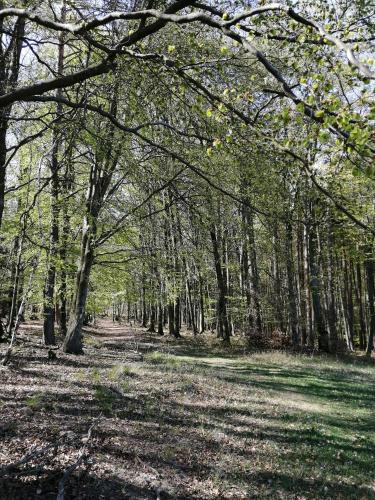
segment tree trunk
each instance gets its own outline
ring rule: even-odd
[[[357,300],[359,315],[359,327],[360,325],[359,337],[360,349],[364,350],[366,346],[365,339],[366,326],[364,306],[363,305],[363,299],[362,278],[361,267],[360,263],[356,263],[356,288]]]
[[[56,272],[56,263],[59,252],[58,246],[59,234],[59,202],[58,198],[59,192],[59,157],[61,143],[60,132],[58,125],[54,124],[52,137],[53,143],[50,167],[51,175],[51,220],[49,250],[48,266],[44,290],[44,304],[43,315],[44,319],[43,332],[43,338],[44,344],[49,345],[55,344],[55,334],[54,330],[55,316],[55,307],[54,303]],[[64,42],[65,34],[61,32],[59,36],[58,59],[57,70],[60,75],[63,75],[64,65]],[[56,118],[61,117],[63,110],[62,104],[58,103],[56,109]],[[66,15],[66,6],[64,0],[62,5],[61,14],[61,19],[64,23]],[[58,89],[56,93],[57,98],[62,97],[62,90]]]
[[[18,18],[14,25],[13,30],[11,34],[6,34],[8,45],[4,51],[3,26],[3,19],[0,20],[0,42],[1,46],[0,69],[0,96],[12,91],[16,86],[18,80],[20,65],[20,60],[22,48],[25,25],[25,19]],[[7,145],[6,140],[8,125],[8,120],[12,109],[11,105],[0,110],[0,227],[1,229],[3,215],[5,204],[6,159],[7,157]]]
[[[319,272],[317,244],[317,231],[315,223],[313,223],[310,229],[309,240],[309,256],[310,278],[310,285],[312,301],[312,305],[314,316],[314,325],[317,333],[319,350],[326,352],[329,352],[328,336],[325,327],[321,304],[321,302]]]
[[[342,264],[344,273],[343,294],[344,311],[347,327],[347,346],[350,351],[354,351],[354,312],[353,307],[352,288],[352,284],[350,278],[350,263],[349,259],[343,258]]]
[[[276,225],[274,228],[273,243],[273,255],[272,266],[274,282],[274,289],[273,291],[274,297],[273,301],[275,306],[276,318],[276,324],[279,329],[284,332],[285,328],[283,314],[283,301],[281,289],[280,265],[279,248],[279,237]]]
[[[175,298],[174,307],[174,336],[177,338],[181,337],[180,336],[181,320],[180,316],[181,312],[180,301],[180,297]]]
[[[200,317],[200,322],[199,333],[203,333],[205,330],[205,321],[204,304],[203,285],[202,278],[199,273],[199,308],[200,314],[199,319]]]
[[[328,296],[328,315],[329,333],[329,337],[330,351],[334,353],[337,351],[337,331],[336,324],[337,320],[336,311],[335,288],[335,260],[333,255],[334,241],[332,222],[330,223],[328,238]]]
[[[76,278],[75,295],[72,312],[70,316],[67,332],[63,345],[64,352],[75,354],[83,354],[82,331],[82,327],[84,323],[86,302],[87,298],[89,282],[89,278],[93,262],[94,252],[92,246],[92,233],[86,221],[82,238],[80,266]]]
[[[162,302],[160,300],[158,303],[157,319],[158,317],[158,328],[157,333],[160,335],[164,335],[163,326],[163,314],[164,314]]]
[[[228,320],[227,316],[227,312],[226,283],[223,275],[220,256],[218,243],[215,230],[211,230],[210,232],[213,248],[214,262],[217,281],[218,292],[217,307],[218,333],[222,338],[224,343],[230,345],[230,332]]]
[[[175,311],[174,304],[173,302],[169,302],[168,305],[168,324],[169,334],[173,336],[175,336]]]
[[[289,320],[291,335],[292,343],[294,347],[297,347],[300,343],[298,327],[297,302],[296,291],[294,276],[293,249],[293,239],[292,226],[289,220],[286,224],[286,267],[287,271],[288,293],[288,300]]]
[[[156,305],[152,304],[150,306],[150,325],[148,329],[148,332],[153,333],[155,333],[155,327],[156,313],[155,306]]]
[[[186,293],[188,309],[190,320],[190,324],[194,335],[198,334],[197,333],[196,321],[194,307],[192,299],[191,288],[189,280],[187,280],[186,283]]]
[[[373,251],[370,247],[369,252],[369,256],[370,257],[366,258],[365,265],[367,280],[367,289],[368,301],[369,313],[370,317],[369,328],[366,351],[366,355],[370,357],[374,348],[375,326],[375,306],[374,273],[374,260]]]
[[[142,327],[146,328],[148,319],[147,314],[146,292],[146,289],[144,283],[145,278],[143,274],[142,281],[143,281],[141,298],[142,309],[141,307],[142,313],[142,318],[141,327]]]

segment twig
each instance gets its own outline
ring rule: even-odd
[[[86,436],[84,445],[80,448],[76,462],[75,462],[65,469],[62,477],[59,482],[58,489],[57,500],[65,500],[65,487],[68,480],[71,475],[81,464],[86,462],[89,456],[90,452],[92,432],[94,428],[97,424],[100,418],[100,415],[91,425],[88,431]]]

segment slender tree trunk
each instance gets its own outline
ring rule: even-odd
[[[221,263],[221,259],[219,251],[219,247],[215,230],[211,230],[210,232],[213,248],[215,270],[216,274],[218,290],[217,310],[218,328],[218,333],[222,337],[224,344],[230,344],[230,332],[227,314],[227,310],[226,285],[223,275]]]
[[[258,332],[262,331],[261,307],[260,302],[260,283],[255,241],[254,224],[254,218],[250,209],[245,205],[243,209],[243,214],[245,225],[245,236],[247,244],[247,249],[250,268],[251,295],[254,311],[254,325]]]
[[[173,336],[177,336],[175,334],[175,312],[174,303],[170,301],[168,304],[168,324],[169,334]]]
[[[160,335],[164,335],[163,326],[163,306],[161,301],[159,301],[158,304],[157,319],[158,317],[158,328],[157,333]]]
[[[15,23],[13,29],[8,28],[5,31],[3,25],[4,20],[0,19],[0,96],[14,89],[17,83],[19,75],[21,53],[22,49],[25,26],[25,19],[19,18]],[[8,106],[0,110],[0,230],[2,225],[5,203],[6,173],[7,165],[7,136],[9,117],[13,106]],[[5,328],[0,318],[0,340],[5,334]],[[14,314],[14,312],[8,314],[11,315],[10,326],[11,328]],[[4,2],[0,0],[0,9],[4,8]],[[11,307],[11,302],[9,302],[9,307]],[[1,311],[5,313],[9,311]]]
[[[374,348],[375,328],[375,307],[374,272],[374,259],[373,250],[370,246],[369,251],[369,255],[365,261],[365,265],[367,280],[367,285],[368,305],[370,318],[368,335],[366,351],[366,355],[370,357]]]
[[[366,326],[364,306],[363,305],[363,294],[362,279],[361,266],[359,262],[356,265],[356,284],[357,284],[356,288],[357,300],[359,315],[359,324],[360,328],[359,333],[359,337],[360,349],[364,350],[366,346],[365,339]]]
[[[43,332],[43,340],[46,345],[51,345],[55,344],[55,334],[54,330],[55,316],[55,306],[54,302],[56,274],[56,265],[59,252],[58,244],[59,236],[59,202],[58,198],[59,194],[59,157],[61,146],[60,130],[57,123],[54,125],[52,137],[53,143],[50,167],[51,175],[51,221],[49,251],[48,265],[44,290],[44,304],[43,315],[44,319]],[[59,75],[63,75],[64,67],[64,44],[65,34],[62,32],[59,37],[58,60],[57,68]],[[66,7],[65,0],[63,0],[61,12],[61,19],[64,23],[66,15]],[[56,118],[61,117],[63,111],[62,104],[58,102],[56,110]],[[57,98],[62,97],[62,90],[58,89],[56,93]]]
[[[277,327],[284,331],[285,328],[283,314],[283,302],[281,290],[280,263],[279,248],[278,249],[279,241],[279,236],[276,225],[274,228],[273,243],[273,257],[272,266],[274,282],[274,290],[271,292],[274,293],[274,300],[276,316],[276,321]]]
[[[204,302],[203,281],[201,276],[199,273],[199,302],[200,322],[199,333],[203,333],[205,330],[205,319]]]
[[[61,241],[60,252],[60,258],[62,265],[61,273],[60,278],[59,299],[60,303],[60,330],[61,334],[65,337],[67,330],[67,321],[68,317],[67,312],[67,280],[68,278],[66,268],[67,264],[67,244],[69,228],[69,219],[65,208],[63,211],[63,225]]]
[[[309,256],[310,278],[310,284],[314,317],[314,323],[318,339],[318,345],[319,349],[325,352],[329,351],[328,335],[326,330],[322,311],[321,302],[320,286],[319,273],[320,273],[318,261],[318,254],[317,241],[318,243],[317,229],[315,223],[313,223],[310,229],[309,242]]]
[[[347,328],[347,346],[350,351],[354,351],[354,315],[352,295],[352,288],[350,280],[350,260],[343,258],[342,263],[344,277],[343,290],[342,289],[343,297],[344,311]]]
[[[302,346],[305,346],[307,342],[307,320],[306,287],[305,262],[304,228],[301,224],[298,224],[297,241],[298,272],[298,279],[299,301],[299,309],[301,340]]]
[[[329,334],[330,351],[334,353],[337,351],[337,344],[338,344],[336,323],[337,321],[336,310],[335,287],[335,260],[333,255],[334,243],[334,239],[332,223],[331,221],[328,234],[328,296],[329,294],[328,303],[328,314]]]
[[[50,236],[49,253],[47,273],[44,290],[44,300],[43,315],[44,319],[43,330],[43,340],[45,345],[51,345],[55,344],[55,335],[54,331],[55,313],[54,295],[56,275],[56,262],[58,255],[58,232],[59,228],[58,217],[58,193],[59,189],[58,174],[58,159],[57,161],[58,149],[57,139],[55,135],[55,143],[53,149],[51,167],[51,225]]]
[[[12,90],[16,87],[19,75],[21,54],[23,42],[23,38],[25,29],[25,19],[18,18],[10,35],[6,34],[8,45],[4,51],[4,42],[6,43],[3,37],[4,33],[3,23],[3,19],[0,20],[0,96]],[[9,117],[13,106],[9,106],[0,110],[0,228],[1,228],[5,203],[6,160],[7,158],[7,141],[6,143]],[[3,4],[3,2],[0,2],[0,9]]]
[[[21,235],[17,239],[18,244],[17,253],[17,257],[14,276],[10,307],[8,322],[7,327],[7,334],[10,335],[13,325],[17,308],[19,287],[20,281],[22,258],[24,241],[25,225],[24,219],[22,223]]]
[[[296,291],[294,276],[293,249],[293,235],[291,222],[287,221],[286,224],[286,267],[287,271],[288,293],[288,299],[289,319],[292,342],[293,346],[297,347],[300,342],[298,327],[297,302]]]
[[[142,286],[141,302],[142,306],[142,318],[141,327],[142,327],[146,328],[147,326],[148,317],[147,312],[146,293],[146,290],[144,282],[145,278],[144,274],[143,273],[142,280],[143,283]]]
[[[191,288],[189,280],[187,280],[186,283],[186,292],[187,302],[190,319],[191,327],[194,335],[198,334],[197,333],[196,321],[194,307],[192,299]]]
[[[177,339],[181,336],[180,332],[181,326],[181,317],[180,319],[181,312],[181,308],[180,297],[178,296],[175,301],[174,304],[174,335]]]

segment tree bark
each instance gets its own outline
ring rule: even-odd
[[[328,306],[328,314],[329,336],[330,351],[334,353],[337,351],[337,346],[338,342],[337,335],[337,329],[336,324],[337,320],[336,309],[335,286],[335,261],[333,253],[334,243],[334,238],[333,231],[332,222],[330,222],[328,236]]]
[[[369,329],[367,341],[366,354],[369,358],[374,348],[375,328],[375,302],[374,271],[374,259],[373,250],[371,247],[368,249],[369,255],[365,261],[365,265],[367,280],[367,286],[368,304],[370,319],[369,325]]]
[[[286,267],[287,271],[288,293],[288,299],[289,321],[292,343],[294,347],[298,346],[300,342],[298,326],[297,301],[294,274],[293,251],[293,235],[291,222],[287,221],[286,224]]]
[[[210,232],[213,249],[214,263],[216,275],[218,291],[217,308],[218,332],[222,338],[224,343],[230,345],[230,332],[227,314],[226,282],[223,275],[222,269],[221,260],[217,238],[215,229],[212,229]]]
[[[325,352],[329,352],[328,334],[326,330],[322,311],[321,302],[320,288],[318,256],[317,240],[318,238],[316,224],[314,221],[310,228],[309,241],[309,255],[310,285],[312,301],[312,305],[314,316],[314,323],[318,339],[318,349]],[[314,210],[312,212],[314,215]]]
[[[52,141],[53,139],[52,155],[50,164],[51,178],[51,219],[48,264],[44,292],[44,302],[43,315],[44,319],[43,330],[43,340],[45,345],[55,345],[55,333],[54,329],[55,317],[55,306],[54,302],[55,294],[56,270],[56,263],[59,253],[58,243],[59,241],[59,202],[58,198],[59,194],[59,157],[61,146],[60,130],[57,123],[53,128]],[[59,38],[58,57],[57,70],[59,75],[63,75],[64,65],[64,43],[65,37],[64,33],[60,33]],[[64,23],[66,15],[66,4],[64,0],[62,4],[61,13],[61,19]],[[60,118],[63,111],[62,103],[58,103],[56,109],[56,118]],[[57,98],[62,98],[62,89],[58,89],[56,93]]]
[[[94,251],[92,245],[92,232],[87,222],[87,220],[82,234],[80,265],[76,276],[75,295],[75,299],[72,312],[70,318],[66,336],[63,345],[63,351],[68,353],[77,354],[83,354],[82,329],[84,322],[90,274],[93,263]]]

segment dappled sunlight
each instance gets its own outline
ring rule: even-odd
[[[94,487],[103,493],[112,490],[113,498],[121,498],[123,492],[142,498],[154,498],[155,491],[163,491],[164,498],[202,498],[201,491],[206,491],[204,498],[247,498],[251,495],[268,496],[276,489],[283,498],[297,498],[299,493],[305,498],[329,498],[338,493],[343,497],[370,495],[370,486],[364,486],[366,464],[375,453],[374,425],[375,375],[372,367],[347,364],[328,358],[313,358],[280,353],[205,356],[204,339],[187,355],[180,351],[184,343],[154,336],[123,326],[112,328],[105,322],[91,329],[87,344],[90,354],[90,365],[86,364],[87,357],[75,358],[59,352],[56,362],[48,363],[42,348],[34,342],[31,349],[18,354],[19,368],[2,368],[3,388],[2,412],[4,425],[8,426],[1,461],[12,453],[13,459],[24,454],[38,434],[39,446],[54,442],[58,443],[57,454],[45,457],[49,465],[41,484],[52,489],[64,461],[60,453],[64,450],[67,458],[78,451],[80,441],[91,421],[99,416],[98,429],[94,431],[93,454],[95,460],[83,481],[87,496]],[[35,483],[25,477],[19,487],[32,492]],[[17,408],[18,420],[14,421],[11,414]],[[26,326],[29,336],[36,334]],[[17,452],[13,447],[17,435]]]

